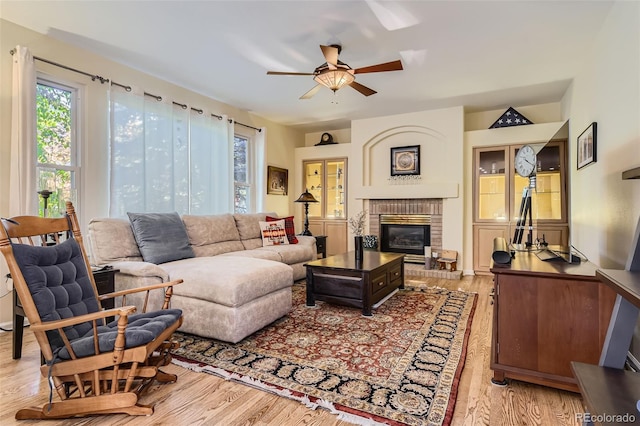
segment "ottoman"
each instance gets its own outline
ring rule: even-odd
[[[238,256],[227,255],[211,257],[197,257],[163,264],[163,268],[169,273],[169,278],[179,277],[185,280],[183,284],[175,287],[172,299],[172,308],[182,309],[184,318],[180,331],[233,343],[237,343],[244,338],[290,312],[292,305],[293,270],[290,266],[276,261]]]

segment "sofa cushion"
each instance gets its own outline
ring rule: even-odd
[[[257,249],[236,251],[234,252],[225,253],[219,256],[238,256],[242,257],[262,259],[275,261],[282,262],[282,259],[278,252],[274,251],[262,250],[262,247],[258,247]],[[278,247],[276,246],[270,246],[273,247]]]
[[[234,214],[234,218],[239,235],[241,240],[247,240],[261,238],[261,231],[258,222],[266,220],[267,213],[256,213],[254,214]],[[270,213],[271,217],[276,215],[274,213]]]
[[[298,242],[295,233],[294,216],[290,216],[283,218],[272,217],[267,215],[266,220],[267,222],[276,221],[283,219],[285,220],[285,229],[289,243],[292,244],[297,244]]]
[[[260,259],[229,255],[203,258],[199,257],[166,263],[161,266],[169,273],[171,279],[181,278],[185,281],[182,285],[174,287],[174,295],[179,296],[205,300],[231,307],[237,307],[270,293],[293,285],[293,270],[283,263]]]
[[[234,217],[241,241],[246,251],[247,250],[251,250],[262,246],[262,241],[261,232],[258,221],[265,221],[267,215],[276,217],[276,214],[272,212],[268,213],[242,214],[234,214]]]
[[[262,247],[248,252],[255,252],[262,253],[267,252],[278,255],[279,261],[289,265],[304,262],[308,262],[314,258],[314,248],[313,246],[297,244],[298,245],[285,245]]]
[[[284,245],[288,245],[289,243],[285,229],[285,222],[283,218],[282,220],[274,221],[273,222],[261,221],[259,223],[262,235],[263,246]]]
[[[89,242],[90,256],[92,264],[100,265],[104,265],[120,261],[142,261],[142,257],[132,231],[130,222],[126,219],[120,218],[98,218],[91,220],[88,227],[89,231]]]
[[[196,256],[213,256],[229,252],[239,251],[245,249],[241,241],[234,217],[230,214],[221,214],[208,216],[196,215],[183,215],[182,217],[191,246]]]
[[[184,224],[177,212],[169,213],[134,213],[128,212],[128,214],[136,241],[144,260],[147,262],[158,264],[176,260],[194,257],[194,253],[189,244],[189,240],[186,232]]]

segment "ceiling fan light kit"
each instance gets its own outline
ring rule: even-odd
[[[338,56],[342,49],[340,45],[332,45],[330,46],[320,45],[321,50],[325,58],[326,62],[316,68],[313,73],[267,71],[267,75],[312,75],[317,85],[299,98],[302,99],[308,99],[315,95],[323,85],[335,92],[345,86],[349,86],[365,96],[369,96],[378,92],[356,82],[355,81],[355,74],[362,73],[370,73],[402,70],[403,66],[400,60],[393,61],[381,64],[364,67],[363,68],[353,69],[348,65],[338,60]]]
[[[349,85],[354,82],[355,78],[351,73],[346,70],[340,69],[334,70],[327,70],[322,72],[314,77],[315,81],[331,89],[334,93],[345,85]]]

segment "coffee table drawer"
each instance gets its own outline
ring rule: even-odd
[[[361,300],[362,298],[362,288],[363,282],[362,277],[356,277],[319,273],[315,273],[314,276],[314,292],[319,295],[328,295]]]
[[[372,275],[371,284],[371,292],[374,297],[374,299],[378,292],[385,290],[389,282],[388,278],[387,273],[388,272],[384,271],[380,274],[376,275]]]
[[[389,272],[389,279],[388,277],[389,282],[393,282],[403,277],[402,271],[403,267],[403,263],[398,263],[398,264],[391,266]]]

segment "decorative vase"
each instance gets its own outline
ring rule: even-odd
[[[363,244],[363,236],[356,236],[354,237],[355,245],[355,256],[356,260],[362,260],[363,258],[363,253],[364,249]]]
[[[376,235],[365,235],[363,238],[363,247],[368,250],[377,250],[378,246],[378,239]]]

